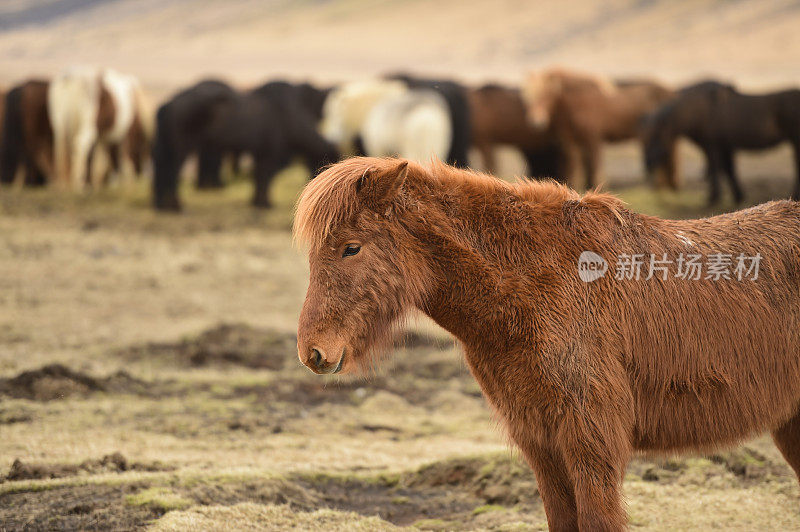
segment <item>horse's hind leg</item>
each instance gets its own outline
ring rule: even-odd
[[[795,165],[796,175],[796,180],[794,188],[792,195],[792,199],[796,201],[800,200],[800,140],[798,140],[793,143],[793,152]]]
[[[495,157],[492,145],[489,143],[482,143],[476,146],[479,153],[480,153],[484,170],[488,173],[492,174],[497,170]]]
[[[719,157],[716,149],[712,148],[706,148],[704,151],[706,158],[706,176],[710,187],[708,203],[710,205],[715,205],[719,202],[720,196],[719,171],[720,171]]]
[[[780,451],[786,460],[800,479],[800,411],[793,417],[772,433],[773,440]]]
[[[729,181],[735,201],[737,204],[742,202],[744,196],[740,186],[736,168],[734,154],[732,150],[728,149],[723,152],[722,161],[723,169]]]
[[[587,189],[592,189],[597,185],[601,152],[600,142],[596,139],[592,139],[587,141],[582,150],[582,158],[585,175]]]
[[[72,152],[71,169],[71,181],[74,190],[78,192],[82,191],[90,180],[91,166],[91,158],[96,139],[95,132],[89,128],[84,128],[79,131],[75,138]]]
[[[277,157],[268,155],[256,156],[254,172],[255,186],[253,201],[253,206],[261,208],[268,208],[272,206],[269,195],[269,187],[275,175],[284,165]]]
[[[215,189],[224,187],[220,174],[222,164],[223,154],[217,150],[204,145],[199,151],[198,158],[198,173],[196,185],[198,189]]]

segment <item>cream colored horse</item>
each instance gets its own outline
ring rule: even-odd
[[[321,133],[330,142],[336,145],[343,155],[353,155],[356,151],[356,140],[360,135],[365,122],[373,107],[381,100],[389,96],[396,96],[405,94],[408,90],[405,84],[399,81],[377,80],[366,80],[344,84],[334,89],[326,99],[323,108],[323,116],[321,124]]]
[[[429,163],[432,159],[446,160],[452,141],[453,132],[448,105],[444,98],[437,92],[425,89],[412,89],[400,94],[386,96],[374,105],[363,125],[361,135],[366,154],[370,156],[397,156],[414,160],[423,164]]]

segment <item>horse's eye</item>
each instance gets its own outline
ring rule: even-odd
[[[343,252],[342,257],[346,257],[355,255],[360,251],[361,247],[360,245],[356,244],[348,244],[345,248]]]

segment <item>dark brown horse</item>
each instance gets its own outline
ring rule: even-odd
[[[562,178],[564,174],[562,166],[564,154],[556,138],[548,131],[535,128],[526,120],[526,109],[519,90],[494,84],[491,84],[469,91],[470,113],[473,145],[481,155],[485,169],[492,174],[496,169],[494,151],[497,146],[504,145],[515,147],[521,151],[527,163],[527,175],[534,177]]]
[[[792,146],[797,177],[792,196],[795,200],[800,199],[800,90],[796,89],[758,95],[741,94],[731,85],[707,81],[682,89],[677,97],[660,108],[649,118],[646,126],[645,163],[649,172],[671,164],[671,148],[680,137],[688,138],[702,150],[706,159],[706,174],[710,184],[709,203],[716,204],[720,197],[720,174],[725,175],[730,185],[734,199],[738,203],[744,199],[736,169],[734,155],[737,150],[764,150],[786,141]]]
[[[470,370],[535,472],[551,530],[621,530],[627,526],[621,491],[626,464],[634,451],[673,452],[704,450],[735,443],[767,430],[795,472],[800,472],[800,215],[800,205],[786,200],[703,220],[673,221],[632,213],[612,196],[594,193],[583,195],[551,182],[507,183],[492,177],[441,165],[428,170],[412,162],[356,157],[330,167],[307,186],[298,202],[294,236],[309,247],[310,283],[299,321],[298,346],[300,360],[316,373],[367,371],[404,317],[421,310],[460,340]],[[675,276],[676,263],[663,274],[632,276],[620,265],[637,253],[675,260],[693,253],[712,261],[714,256],[748,256],[748,275],[711,275],[712,265],[699,278]],[[757,255],[761,269],[751,270]]]
[[[582,168],[588,188],[592,188],[597,184],[602,144],[606,142],[618,142],[639,138],[644,118],[674,96],[673,92],[658,83],[650,81],[628,81],[618,84],[602,77],[556,69],[530,74],[523,87],[522,92],[527,105],[529,119],[534,126],[551,131],[570,155],[565,177],[570,181],[576,180],[578,168]],[[674,184],[674,177],[669,177],[667,181]]]
[[[2,142],[0,142],[0,183],[13,183],[17,171],[20,166],[24,166],[25,180],[26,185],[44,185],[53,174],[53,137],[47,110],[47,95],[49,82],[42,80],[29,80],[11,89],[5,97],[5,111],[2,123]]]

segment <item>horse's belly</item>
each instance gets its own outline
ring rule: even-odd
[[[759,433],[775,429],[797,412],[800,399],[799,381],[795,378],[794,383],[786,382],[761,383],[757,385],[750,383],[733,387],[725,385],[701,391],[685,390],[668,393],[656,393],[640,390],[637,397],[634,448],[644,451],[675,451],[686,448],[711,447],[732,443]]]

